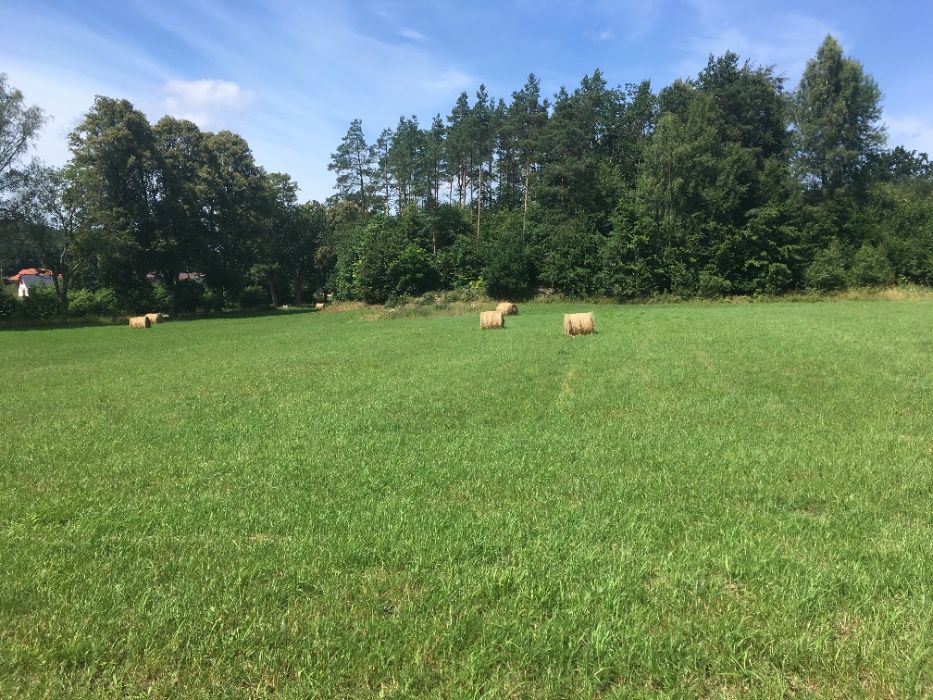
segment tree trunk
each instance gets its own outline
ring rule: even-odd
[[[68,291],[69,277],[67,269],[67,245],[59,257],[59,264],[56,269],[52,269],[53,281],[59,301],[61,314],[63,318],[68,318],[69,308]],[[62,281],[60,285],[58,280],[59,270],[61,270]]]
[[[63,319],[68,317],[68,309],[67,286],[65,282],[65,277],[63,276],[61,285],[59,282],[57,269],[52,269],[53,280],[60,307],[60,313]]]
[[[275,308],[279,307],[277,293],[275,286],[274,281],[270,280],[268,284],[269,289],[273,307]]]
[[[303,275],[300,266],[296,267],[295,276],[295,304],[299,306],[303,304]]]
[[[177,310],[178,306],[177,301],[177,285],[180,271],[174,270],[166,275],[166,279],[165,281],[169,292],[170,304],[169,313],[173,316],[177,315]]]
[[[431,201],[431,206],[432,214],[431,212],[432,230],[432,250],[433,256],[436,260],[437,254],[437,202],[436,199]]]
[[[522,240],[524,241],[527,225],[527,217],[529,198],[530,163],[527,159],[525,164],[524,181],[523,204],[523,217]]]
[[[482,201],[483,167],[481,163],[479,171],[478,186],[477,209],[477,232],[476,234],[477,240],[481,240],[481,217]]]

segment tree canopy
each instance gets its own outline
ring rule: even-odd
[[[325,202],[299,203],[299,186],[287,174],[269,172],[256,162],[248,143],[234,132],[205,132],[189,121],[166,116],[153,124],[127,100],[99,96],[69,138],[72,160],[60,170],[47,169],[27,155],[45,117],[0,75],[0,264],[39,264],[55,271],[59,308],[67,314],[72,294],[105,292],[121,310],[161,305],[180,310],[271,303],[302,303],[323,295],[380,302],[402,295],[466,286],[502,296],[521,296],[542,288],[569,294],[634,299],[658,295],[778,294],[803,287],[822,290],[908,281],[933,285],[933,169],[926,155],[886,145],[879,87],[858,61],[845,55],[836,39],[827,36],[792,92],[781,74],[731,52],[712,57],[698,74],[655,91],[648,81],[613,86],[598,69],[545,98],[535,74],[506,98],[493,96],[485,85],[456,97],[446,116],[404,115],[369,142],[360,119],[353,120],[327,166],[335,175],[335,194]]]

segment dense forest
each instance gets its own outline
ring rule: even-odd
[[[5,271],[28,263],[53,271],[56,286],[30,303],[37,314],[143,310],[158,307],[178,311],[306,302],[315,296],[379,303],[436,290],[468,289],[516,299],[542,291],[630,300],[668,294],[682,297],[765,294],[913,283],[933,284],[933,170],[926,155],[886,145],[878,84],[828,36],[791,92],[783,76],[731,53],[712,58],[697,76],[654,91],[648,81],[612,88],[599,70],[547,99],[534,75],[507,100],[491,96],[485,87],[458,97],[449,112],[423,127],[415,116],[403,117],[371,142],[355,119],[331,158],[337,193],[326,202],[297,203],[297,184],[286,174],[267,172],[255,162],[247,142],[234,133],[206,133],[190,122],[166,116],[153,125],[126,100],[99,97],[70,137],[71,162],[57,171],[23,158],[45,117],[0,77],[0,263]]]

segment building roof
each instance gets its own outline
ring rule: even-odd
[[[40,276],[49,278],[50,281],[53,274],[51,270],[39,268],[23,268],[18,273],[4,279],[11,283],[16,283],[20,281],[21,277],[26,276]]]
[[[54,283],[54,278],[50,275],[26,274],[17,274],[18,282],[29,288],[40,286],[52,286]]]

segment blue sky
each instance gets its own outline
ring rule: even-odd
[[[163,0],[85,1],[0,0],[0,72],[53,117],[36,150],[51,165],[67,160],[66,135],[88,109],[95,94],[129,98],[154,121],[164,113],[190,118],[206,129],[229,128],[247,137],[261,166],[290,174],[301,184],[303,197],[322,199],[331,193],[333,180],[325,166],[352,118],[360,117],[369,139],[404,114],[416,114],[425,125],[435,113],[448,114],[460,90],[472,92],[483,81],[495,97],[508,97],[532,71],[540,77],[546,94],[577,85],[581,76],[598,66],[612,85],[650,78],[656,90],[678,77],[694,76],[705,64],[708,55],[730,49],[760,64],[775,65],[793,87],[826,33],[832,33],[882,86],[889,141],[933,154],[933,52],[927,43],[933,29],[933,1],[742,2],[735,0],[542,0],[474,0],[470,2],[365,0],[355,2],[279,0],[240,2]]]

